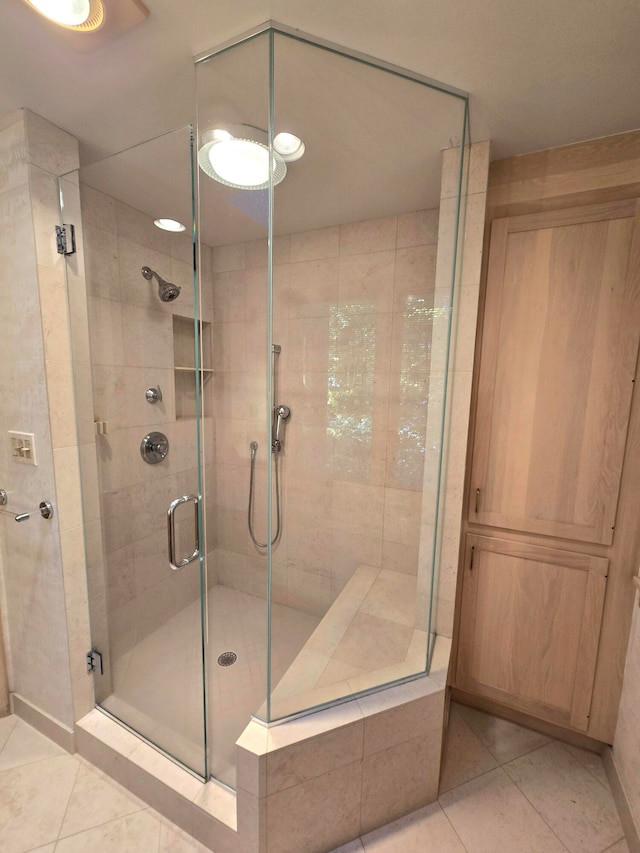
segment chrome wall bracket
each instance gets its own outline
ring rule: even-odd
[[[103,654],[95,647],[86,653],[87,673],[96,673],[102,675],[104,674]]]
[[[48,501],[41,501],[36,509],[44,519],[49,520],[54,516],[54,508],[52,503]],[[29,519],[36,510],[31,510],[19,513],[15,513],[9,510],[0,508],[0,513],[13,515],[16,522],[23,522]],[[0,489],[0,507],[6,506],[8,502],[8,494],[5,489]]]
[[[74,254],[76,252],[75,229],[74,225],[65,223],[61,226],[55,226],[56,234],[56,244],[58,253],[66,256]]]
[[[146,390],[145,395],[146,401],[151,404],[155,404],[163,400],[163,396],[159,384],[158,386],[149,388]]]

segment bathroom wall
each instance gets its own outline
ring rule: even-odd
[[[99,475],[99,492],[105,548],[104,590],[111,658],[120,656],[199,595],[199,572],[197,560],[177,573],[168,566],[166,514],[170,502],[180,495],[198,492],[194,371],[174,369],[193,366],[193,319],[192,244],[190,231],[177,234],[159,230],[147,215],[83,184],[81,190],[90,325],[94,416],[107,432],[96,438]],[[157,465],[147,465],[140,456],[140,440],[154,429],[166,434],[170,443],[169,455]],[[179,298],[167,304],[160,301],[156,282],[144,280],[140,270],[145,264],[182,288]],[[191,504],[176,512],[180,556],[193,549],[193,508]],[[202,320],[212,322],[212,287],[203,287]],[[213,447],[210,424],[205,424],[204,458],[213,465]],[[153,405],[145,400],[145,390],[159,385],[164,399]],[[204,283],[210,275],[210,254],[204,246],[202,257]],[[210,335],[204,335],[205,363],[211,364]],[[205,399],[209,394],[209,377],[204,380]],[[101,595],[98,585],[91,594]]]
[[[76,423],[72,416],[74,405],[65,260],[56,250],[55,225],[60,223],[58,176],[77,167],[77,143],[71,136],[26,110],[0,118],[0,215],[3,225],[0,235],[0,272],[4,302],[0,367],[0,385],[4,390],[0,422],[3,450],[0,454],[0,486],[9,492],[8,510],[35,509],[42,499],[54,503],[55,517],[47,522],[35,511],[27,521],[17,525],[10,515],[2,514],[3,618],[10,686],[15,708],[53,722],[47,733],[59,738],[93,705],[92,681],[86,672],[84,655],[89,646],[83,521],[80,508],[80,477]],[[17,464],[10,458],[7,429],[35,433],[38,467]]]
[[[276,360],[278,401],[291,407],[281,461],[284,532],[273,553],[273,600],[323,615],[361,563],[415,575],[417,573],[424,462],[424,444],[429,392],[430,341],[434,301],[438,210],[429,210],[277,237],[274,249],[273,341],[283,348]],[[266,243],[259,241],[214,249],[214,364],[216,373],[217,507],[217,570],[219,582],[259,595],[266,595],[266,559],[249,540],[246,521],[249,480],[249,442],[259,441],[254,514],[257,537],[265,542],[266,374]]]
[[[636,835],[640,835],[640,742],[637,735],[640,730],[640,617],[639,607],[635,607],[633,616],[624,672],[624,678],[617,725],[613,747],[613,756],[617,772],[635,825]]]

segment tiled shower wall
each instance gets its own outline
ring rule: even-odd
[[[154,227],[152,218],[90,187],[81,185],[91,340],[91,355],[95,420],[105,425],[106,433],[96,438],[106,562],[105,591],[111,653],[116,658],[200,595],[198,561],[174,573],[167,563],[166,512],[175,497],[198,492],[194,372],[174,369],[193,365],[192,344],[185,337],[193,326],[192,242],[190,233],[173,234]],[[166,434],[170,443],[169,456],[157,465],[146,464],[140,456],[140,440],[154,429]],[[179,298],[167,304],[160,301],[156,282],[144,280],[140,269],[145,265],[183,289]],[[193,509],[190,503],[177,511],[180,556],[193,549]],[[212,319],[212,289],[204,287],[201,318],[209,324]],[[205,423],[204,459],[212,466],[213,456],[209,425]],[[160,385],[163,401],[150,405],[145,398],[146,389]],[[203,281],[210,277],[210,252],[202,247]],[[204,394],[209,395],[210,380],[204,379]]]
[[[438,226],[438,209],[338,226],[276,238],[274,252],[273,342],[283,347],[276,359],[276,402],[291,407],[281,462],[283,535],[273,552],[273,600],[323,616],[359,565],[379,566],[413,575],[417,573],[420,526]],[[266,596],[266,557],[249,540],[246,522],[249,479],[249,442],[259,441],[255,491],[255,527],[259,540],[265,541],[266,308],[267,304],[266,244],[262,240],[214,249],[214,344],[217,475],[216,565],[219,582],[259,595]]]
[[[83,657],[89,645],[84,524],[81,508],[79,455],[82,438],[75,427],[72,361],[68,296],[83,285],[81,262],[74,275],[65,276],[65,258],[57,253],[55,228],[60,222],[58,177],[78,166],[77,142],[70,135],[25,109],[0,118],[0,216],[3,224],[0,241],[0,277],[4,301],[0,379],[3,395],[0,429],[4,441],[8,429],[35,433],[38,467],[18,465],[11,458],[5,443],[0,458],[0,486],[9,492],[9,511],[34,510],[42,499],[54,503],[54,518],[45,522],[36,510],[27,521],[17,525],[8,514],[0,522],[3,552],[4,626],[10,685],[16,709],[70,748],[72,723],[93,706],[93,688]]]

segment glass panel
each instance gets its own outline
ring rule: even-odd
[[[287,131],[304,141],[304,155],[287,164],[287,175],[274,191],[273,238],[289,252],[273,282],[273,308],[282,325],[278,401],[291,408],[279,457],[283,510],[283,533],[273,551],[271,598],[271,720],[426,671],[450,318],[453,252],[447,262],[439,244],[449,224],[455,247],[459,168],[441,194],[442,148],[462,146],[466,101],[395,73],[282,34],[274,35],[273,136]],[[282,608],[296,613],[297,634],[283,626]],[[280,670],[281,642],[287,649],[287,671]]]
[[[210,299],[213,307],[213,345],[215,374],[212,384],[212,419],[206,421],[205,444],[209,489],[207,504],[208,594],[209,620],[209,757],[211,774],[229,785],[235,786],[235,743],[251,717],[264,706],[266,694],[267,632],[266,628],[267,570],[267,465],[270,459],[269,444],[268,385],[271,369],[280,359],[269,351],[268,326],[268,226],[269,206],[267,149],[257,146],[256,156],[267,155],[260,189],[243,189],[224,184],[212,177],[211,154],[215,130],[267,145],[268,106],[269,36],[265,33],[197,65],[198,147],[207,172],[198,167],[200,268],[203,306]],[[251,532],[248,523],[250,482],[252,481]],[[229,651],[238,658],[229,666],[227,658],[218,659]],[[248,173],[240,171],[237,177],[242,181]],[[253,463],[250,444],[256,445]]]
[[[202,602],[202,568],[197,545],[197,508],[193,498],[175,506],[173,564],[179,565],[195,552],[195,558],[175,571],[168,559],[167,511],[176,498],[201,495],[198,440],[201,389],[211,383],[211,316],[202,319],[202,371],[200,367],[200,328],[193,260],[193,187],[191,129],[187,127],[150,141],[80,170],[79,182],[82,222],[77,256],[70,256],[68,268],[69,292],[79,295],[79,265],[83,255],[88,308],[90,352],[84,359],[74,351],[77,411],[82,424],[89,414],[96,427],[88,435],[83,462],[84,494],[92,641],[102,656],[103,673],[96,667],[95,688],[98,705],[185,766],[206,777]],[[182,232],[163,231],[153,224],[157,217],[171,217],[186,226]],[[74,182],[67,177],[61,183],[67,215]],[[141,448],[146,436],[150,451],[145,460]]]
[[[212,292],[214,368],[211,432],[204,445],[216,447],[207,462],[216,485],[207,506],[211,683],[211,765],[214,775],[233,785],[234,744],[251,714],[272,720],[426,671],[429,654],[448,353],[466,100],[408,77],[271,30],[222,51],[197,64],[201,267],[202,301]],[[232,138],[254,159],[237,170],[224,161]],[[233,666],[221,667],[216,659],[227,650],[239,655]],[[450,148],[447,172],[442,171],[442,148]],[[248,146],[247,139],[268,147],[268,153]]]

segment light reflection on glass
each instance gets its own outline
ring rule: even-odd
[[[396,432],[396,446],[393,456],[392,477],[396,486],[416,490],[422,490],[423,479],[426,424],[429,399],[432,323],[444,309],[433,307],[432,297],[409,295],[404,302],[401,338],[400,370],[398,378],[398,405],[395,425],[390,422],[390,428]]]
[[[373,431],[374,379],[376,348],[376,320],[374,302],[345,302],[331,307],[329,321],[329,338],[328,407],[329,417],[327,432],[335,441],[335,466],[337,471],[364,482],[369,480],[370,470],[372,435]]]

